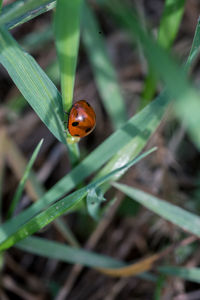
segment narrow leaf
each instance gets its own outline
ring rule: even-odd
[[[119,261],[109,257],[91,252],[81,249],[64,245],[60,243],[36,237],[29,237],[16,244],[16,247],[22,250],[42,256],[44,256],[53,259],[57,259],[69,263],[78,263],[90,267],[107,267],[108,265],[112,267],[119,267],[125,265]]]
[[[84,8],[83,31],[83,40],[92,69],[94,74],[96,83],[104,105],[107,112],[111,119],[114,128],[119,128],[126,120],[125,102],[122,95],[115,71],[107,52],[105,42],[100,28],[97,22],[95,15],[92,11],[90,7],[85,2]]]
[[[160,216],[176,225],[189,232],[200,237],[200,219],[198,216],[191,213],[179,207],[158,198],[142,191],[131,187],[129,186],[117,183],[113,183],[113,187],[114,186],[118,189],[123,192],[131,198]]]
[[[37,146],[34,151],[27,165],[23,176],[19,184],[12,201],[10,206],[9,209],[8,213],[8,217],[9,219],[12,215],[22,195],[25,184],[28,178],[32,167],[36,159],[42,145],[43,141],[43,139],[42,139]]]
[[[56,45],[59,63],[60,67],[61,79],[61,86],[64,110],[67,112],[69,111],[72,105],[76,66],[78,53],[80,32],[80,18],[81,12],[82,0],[75,0],[71,1],[61,0],[57,0],[56,8],[55,21],[55,29]]]
[[[170,275],[171,276],[175,276],[181,278],[182,278],[185,280],[191,281],[193,282],[200,283],[200,268],[194,268],[190,267],[190,268],[181,267],[171,266],[161,266],[157,268],[162,274]]]
[[[18,0],[4,7],[3,6],[2,12],[0,18],[0,26],[5,24],[7,28],[12,28],[27,21],[32,19],[40,14],[45,12],[55,7],[55,2],[57,1],[49,0]]]
[[[167,48],[171,47],[171,46],[173,42],[176,37],[179,27],[183,14],[184,10],[185,0],[165,0],[165,4],[164,9],[159,28],[158,35],[158,43],[162,46],[167,49]]]
[[[166,49],[169,49],[172,45],[176,37],[182,18],[184,10],[185,0],[165,0],[164,8],[160,24],[158,31],[158,40],[157,38],[158,44],[159,44]],[[147,77],[145,81],[145,86],[142,95],[142,102],[141,107],[144,107],[153,97],[156,91],[157,77],[155,74],[153,69],[149,65],[149,72]]]
[[[16,42],[8,32],[4,29],[0,27],[0,61],[6,69],[18,88],[37,114],[46,125],[51,132],[56,136],[56,138],[64,143],[66,143],[64,132],[64,127],[62,121],[62,104],[60,95],[58,91],[54,85],[31,56],[21,50]]]

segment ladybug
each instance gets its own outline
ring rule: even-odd
[[[93,109],[89,103],[87,101],[83,100],[78,100],[80,101],[75,102],[72,107],[69,113],[67,128],[71,136],[78,137],[82,138],[88,135],[94,130],[96,123],[96,115]]]

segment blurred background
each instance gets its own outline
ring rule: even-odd
[[[160,276],[159,280],[149,280],[136,277],[118,279],[108,277],[95,270],[72,265],[26,253],[12,247],[5,255],[4,262],[1,267],[0,299],[19,299],[36,300],[49,299],[92,300],[103,299],[107,300],[118,299],[164,299],[185,300],[200,299],[200,291],[199,284],[172,277]],[[1,203],[1,219],[5,220],[8,209],[17,186],[23,174],[23,169],[39,141],[44,137],[45,141],[34,166],[35,183],[28,181],[22,198],[14,213],[17,214],[37,199],[38,181],[44,190],[48,190],[71,169],[66,148],[53,136],[24,99],[5,70],[1,65],[0,73],[0,148],[4,140],[4,151],[0,151]],[[109,217],[98,224],[85,212],[73,213],[64,218],[67,223],[82,246],[125,261],[135,261],[157,252],[167,245],[180,239],[183,233],[179,228],[152,213],[118,192],[117,199],[109,213]],[[148,147],[157,146],[158,151],[138,164],[125,175],[123,182],[159,196],[192,212],[198,213],[200,208],[198,197],[200,155],[187,133],[184,124],[176,119],[173,110],[169,109],[160,125],[149,142]],[[140,110],[148,68],[142,52],[136,43],[134,45],[126,33],[102,7],[91,1],[92,5],[100,26],[99,34],[105,38],[108,54],[116,70],[119,84],[125,101],[126,112],[128,119]],[[13,36],[25,50],[33,56],[60,90],[59,73],[53,31],[53,10],[11,30]],[[101,99],[91,68],[87,52],[81,39],[78,60],[74,96],[74,100],[86,99],[95,109],[97,117],[96,129],[80,142],[81,157],[83,158],[105,140],[114,130]],[[200,11],[200,2],[196,0],[187,0],[179,30],[172,47],[173,54],[180,62],[184,62],[189,53]],[[164,5],[164,0],[133,0],[129,2],[135,7],[143,22],[156,37]],[[194,243],[166,258],[167,262],[191,267],[198,266],[200,262],[200,254],[198,244]],[[60,230],[54,226],[49,225],[39,232],[41,236],[61,242],[65,242]],[[200,76],[198,59],[193,69],[191,75],[198,88]],[[164,88],[159,82],[152,99]],[[114,195],[111,189],[105,197],[110,200]],[[164,285],[160,298],[156,295],[164,281]],[[2,5],[7,5],[13,2],[4,0]],[[57,294],[64,289],[64,296]]]

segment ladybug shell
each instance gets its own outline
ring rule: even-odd
[[[86,136],[91,133],[94,129],[96,124],[96,115],[93,109],[90,105],[89,103],[84,100],[79,100],[73,105],[70,111],[68,121],[68,130],[71,135],[72,136],[76,136],[81,138]]]

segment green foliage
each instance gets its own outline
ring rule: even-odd
[[[200,43],[200,19],[198,22],[192,47],[185,67],[180,67],[166,49],[171,46],[176,36],[184,9],[185,0],[166,0],[158,35],[158,44],[142,26],[140,21],[124,1],[108,0],[101,3],[129,33],[132,39],[138,38],[153,74],[148,83],[148,89],[154,90],[156,80],[160,78],[166,86],[165,91],[139,113],[132,117],[127,122],[124,101],[114,68],[111,62],[106,49],[106,41],[103,37],[95,15],[89,5],[85,2],[82,16],[83,34],[83,41],[94,76],[95,81],[105,108],[115,129],[114,133],[88,155],[42,197],[28,208],[2,225],[0,229],[0,251],[14,246],[29,252],[71,263],[78,263],[92,267],[122,267],[123,263],[108,257],[66,246],[61,244],[30,236],[62,215],[77,210],[85,198],[89,214],[97,220],[101,217],[100,205],[104,198],[104,194],[111,186],[110,181],[116,181],[124,175],[128,168],[149,154],[151,150],[137,157],[159,125],[172,99],[177,116],[184,121],[195,144],[200,148],[199,117],[200,106],[199,101],[199,94],[187,77],[188,70],[198,55]],[[60,69],[63,102],[58,91],[50,79],[30,55],[22,50],[6,28],[11,28],[23,23],[55,7],[55,1],[39,0],[20,0],[3,8],[0,18],[0,61],[7,71],[24,97],[32,107],[40,118],[59,141],[66,144],[63,121],[63,106],[66,111],[70,109],[72,102],[79,43],[82,0],[67,1],[58,0],[55,17],[55,33],[57,50]],[[136,189],[121,184],[113,183],[113,185],[140,204],[146,207],[168,221],[193,234],[200,236],[200,218],[196,215],[165,201]],[[159,267],[160,273],[199,282],[199,269],[189,269],[170,266]],[[16,204],[21,197],[25,182],[39,150],[39,144],[27,167],[11,206],[9,214],[11,215]],[[32,36],[31,40],[25,41],[31,48],[34,44],[40,47],[40,42],[45,40],[46,31],[41,36]],[[46,72],[58,83],[59,66],[55,62]],[[72,156],[72,162],[77,164],[79,157],[78,148],[70,145],[69,149]],[[96,177],[88,185],[84,185],[83,181],[97,171]],[[157,296],[161,293],[163,278],[157,281]],[[63,233],[69,235],[59,219],[58,223]],[[52,37],[51,29],[47,31],[46,41]],[[80,184],[81,188],[70,192]],[[73,244],[79,245],[73,240]]]
[[[54,7],[56,1],[52,0],[28,0],[26,1],[22,0],[18,0],[11,3],[11,4],[4,7],[0,16],[0,25],[6,25],[7,28],[12,28],[16,26],[24,23],[28,21],[42,13],[46,12]]]
[[[144,206],[157,214],[163,218],[182,228],[184,230],[200,237],[200,217],[174,205],[142,191],[122,184],[117,183],[113,183],[114,186],[118,189],[123,192],[131,198]]]
[[[164,6],[164,8],[160,24],[158,31],[158,36],[157,41],[162,47],[166,49],[170,49],[177,35],[178,31],[182,18],[184,10],[185,0],[166,0]],[[156,89],[157,82],[157,78],[155,74],[153,68],[152,70],[151,65],[149,65],[149,70],[148,75],[145,82],[145,86],[142,95],[141,107],[144,107],[153,97],[155,93]]]
[[[0,228],[0,250],[4,250],[10,247],[19,241],[34,233],[40,229],[44,227],[63,214],[72,210],[76,206],[80,203],[80,202],[91,190],[95,190],[101,185],[105,182],[110,180],[116,173],[121,172],[124,168],[127,169],[149,154],[153,151],[155,151],[155,148],[153,148],[138,157],[122,167],[115,170],[111,172],[103,177],[80,189],[74,192],[60,200],[50,206],[45,210],[35,216],[26,223],[22,222],[22,217],[19,217],[19,223],[21,223],[21,226],[15,224],[15,227],[13,229],[12,220],[8,221],[5,225]],[[32,213],[35,215],[36,212],[33,209]]]
[[[162,266],[158,267],[158,270],[164,274],[168,275],[175,276],[182,278],[186,280],[198,283],[200,283],[200,268],[186,268],[182,267],[168,266]]]
[[[8,214],[8,218],[10,218],[12,216],[15,209],[18,203],[19,202],[22,195],[25,184],[28,178],[32,167],[36,159],[42,145],[43,141],[44,140],[41,140],[35,149],[30,159],[28,164],[27,165],[23,176],[19,184],[14,196],[11,204],[9,208]]]
[[[58,91],[52,82],[31,56],[23,51],[9,33],[4,29],[0,27],[0,61],[6,69],[26,100],[27,100],[32,107],[51,132],[55,135],[58,140],[64,143],[66,143],[64,132],[64,128],[62,120],[62,104],[60,95]]]
[[[75,0],[71,1],[61,0],[57,0],[55,19],[55,34],[57,51],[60,69],[61,77],[61,87],[63,103],[63,108],[68,113],[72,105],[74,84],[75,80],[75,74],[78,52],[79,45],[80,27],[80,18],[81,12],[82,0]]]
[[[86,266],[93,267],[120,267],[124,265],[123,263],[119,261],[109,257],[98,254],[93,253],[85,250],[72,247],[56,242],[36,237],[29,237],[24,240],[20,242],[16,245],[17,248],[39,255],[54,259],[57,259],[69,263],[78,263]]]
[[[107,53],[105,43],[102,34],[102,30],[99,26],[96,18],[90,7],[85,3],[84,7],[83,34],[83,40],[92,69],[95,77],[96,83],[104,105],[107,112],[110,117],[112,123],[114,128],[118,128],[126,122],[126,117],[125,102],[122,96],[121,90],[119,85],[117,81],[117,76],[113,67],[110,59]]]

